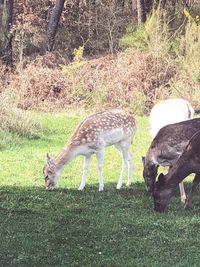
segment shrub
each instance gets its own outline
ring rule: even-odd
[[[177,38],[178,48],[176,51],[176,60],[178,64],[179,68],[179,74],[176,80],[173,84],[172,91],[172,95],[175,96],[182,97],[187,99],[191,102],[197,112],[200,110],[200,101],[199,103],[200,95],[200,62],[199,58],[200,52],[200,27],[193,21],[189,21],[186,26],[185,30],[185,34]]]
[[[80,101],[80,99],[76,97],[76,93],[74,89],[76,81],[76,78],[70,73],[65,73],[61,71],[59,65],[64,63],[61,58],[56,58],[55,54],[48,53],[43,57],[39,56],[34,60],[26,66],[26,68],[20,71],[14,76],[10,86],[15,90],[20,97],[20,107],[23,109],[37,109],[45,111],[57,109],[62,109],[70,105]]]
[[[5,65],[0,62],[0,92],[2,92],[7,85],[8,87],[9,80],[10,82],[11,71],[9,67]]]
[[[133,98],[131,102],[130,100],[129,109],[133,112],[131,113],[139,115],[141,116],[147,113],[148,111],[146,104],[147,99],[146,98],[145,94],[143,92],[139,91],[133,91],[133,93],[132,98]]]
[[[171,62],[165,58],[159,57],[153,53],[143,52],[132,49],[128,49],[116,57],[106,57],[88,62],[87,66],[80,70],[79,74],[82,78],[87,89],[88,95],[90,95],[90,103],[94,103],[94,106],[98,108],[98,103],[105,107],[124,107],[130,109],[134,109],[135,113],[141,114],[141,108],[138,104],[138,100],[145,105],[142,112],[147,111],[158,98],[166,98],[169,94],[169,85],[175,76],[176,74],[176,67]]]
[[[149,16],[145,24],[132,29],[132,31],[130,26],[126,35],[121,40],[121,45],[128,47],[138,47],[144,51],[149,51],[141,54],[141,60],[143,56],[143,74],[145,73],[146,60],[144,60],[144,55],[150,54],[153,55],[152,61],[149,65],[149,73],[146,72],[146,78],[143,83],[141,78],[140,80],[141,87],[137,90],[144,92],[147,98],[146,107],[150,107],[149,104],[154,102],[158,99],[162,99],[170,96],[173,97],[183,97],[190,101],[196,110],[200,110],[200,105],[198,100],[200,97],[200,62],[199,58],[200,50],[200,28],[194,20],[189,20],[187,24],[180,26],[178,32],[170,31],[170,27],[171,23],[166,14],[158,10],[153,12],[151,16]],[[151,82],[154,82],[154,86],[150,86]],[[138,71],[138,78],[140,74],[140,71]],[[135,67],[139,67],[137,63]],[[175,72],[173,76],[173,68]]]
[[[135,48],[139,48],[140,50],[147,51],[159,54],[160,55],[165,55],[169,52],[170,46],[171,45],[169,41],[170,36],[169,33],[169,18],[168,18],[163,10],[157,9],[159,10],[154,10],[152,14],[148,17],[144,25],[133,26],[129,25],[127,28],[127,32],[120,40],[120,45],[123,47],[128,48],[132,47]]]
[[[18,103],[18,99],[14,93],[10,92],[3,92],[0,96],[0,118],[1,116],[0,125],[0,130],[1,132],[17,134],[17,135],[28,138],[38,138],[42,136],[42,129],[39,123],[34,122],[29,113],[18,108],[17,107]]]
[[[178,80],[174,82],[171,88],[171,95],[174,97],[179,97],[187,99],[192,105],[194,108],[196,112],[200,112],[200,100],[199,102],[200,96],[200,83],[196,83],[191,80],[190,78],[185,76],[186,77],[181,76]]]
[[[194,22],[192,21],[187,24],[185,31],[185,34],[179,38],[179,50],[177,51],[177,55],[179,63],[181,67],[182,71],[184,71],[192,80],[194,82],[200,83],[200,62],[199,58],[200,52],[200,27]]]
[[[70,64],[68,68],[62,67],[63,71],[57,67],[53,68],[48,66],[41,57],[30,64],[23,70],[15,76],[11,85],[17,91],[20,96],[20,106],[25,109],[34,109],[50,110],[66,109],[76,106],[98,110],[104,108],[114,108],[119,107],[129,109],[134,109],[135,113],[147,112],[158,98],[166,98],[169,94],[169,85],[176,75],[176,68],[169,58],[165,57],[149,52],[143,52],[133,49],[128,49],[116,56],[107,56],[96,59],[90,60],[85,64],[76,68]],[[141,109],[141,105],[138,105],[138,101],[144,104],[144,108]]]
[[[147,50],[147,44],[145,38],[145,29],[144,25],[141,25],[133,27],[134,26],[129,25],[127,28],[126,33],[119,41],[119,43],[120,47],[125,48],[134,48],[138,49]]]

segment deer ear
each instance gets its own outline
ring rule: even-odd
[[[53,162],[49,154],[47,152],[46,157],[46,162],[49,167],[51,167],[53,163]]]
[[[46,152],[46,161],[52,160],[51,159],[48,152],[47,154]]]
[[[48,167],[49,171],[54,172],[56,168],[56,166],[54,162],[51,158],[47,152],[46,157],[46,163]]]

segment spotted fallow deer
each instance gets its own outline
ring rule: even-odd
[[[99,176],[99,191],[103,191],[104,187],[103,170],[104,151],[106,146],[115,145],[115,147],[119,149],[122,155],[122,166],[120,175],[117,186],[117,190],[121,188],[126,168],[128,165],[128,179],[127,186],[131,185],[133,169],[132,155],[130,151],[130,146],[132,142],[133,136],[136,130],[136,123],[132,115],[122,110],[108,110],[91,115],[81,122],[75,131],[66,147],[52,160],[47,153],[46,159],[46,163],[43,170],[44,173],[46,190],[50,191],[54,189],[57,183],[59,177],[65,165],[66,165],[76,157],[82,154],[85,158],[81,182],[78,190],[83,190],[85,186],[87,172],[92,154],[96,154],[98,164]]]
[[[151,131],[152,138],[154,139],[161,128],[167,125],[187,120],[192,119],[194,115],[194,110],[190,103],[187,100],[179,98],[174,98],[170,99],[164,100],[156,104],[151,110],[149,118]],[[179,186],[181,198],[181,202],[185,202],[186,196],[183,183],[182,181]],[[165,166],[171,166],[171,164],[166,164],[167,160],[165,160]],[[166,149],[166,157],[171,157],[170,153],[168,156]],[[146,170],[145,162],[145,158],[144,161],[144,167]],[[144,176],[145,180],[147,179]],[[162,162],[161,164],[158,165],[162,165]],[[145,170],[144,173],[145,175]]]

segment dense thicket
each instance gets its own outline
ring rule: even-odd
[[[107,52],[113,53],[119,50],[119,39],[125,32],[128,24],[137,25],[145,22],[148,15],[155,9],[162,9],[166,11],[171,18],[171,30],[176,30],[184,21],[183,9],[186,5],[184,1],[170,0],[172,1],[156,0],[113,0],[109,1],[105,0],[51,0],[43,1],[37,0],[33,1],[29,0],[1,0],[0,3],[0,51],[1,58],[5,61],[11,62],[12,55],[9,51],[13,50],[13,55],[15,62],[21,60],[25,56],[49,50],[56,50],[68,56],[72,55],[73,50],[84,44],[84,53],[87,55],[95,55]],[[187,5],[193,16],[198,15],[198,0],[187,1]]]
[[[172,96],[183,97],[191,101],[196,110],[200,108],[200,104],[198,100],[200,96],[200,62],[199,58],[200,50],[200,27],[199,22],[200,6],[198,0],[173,0],[169,1],[161,0],[61,0],[34,1],[28,0],[0,0],[0,56],[2,62],[0,66],[0,91],[14,90],[19,97],[18,107],[26,109],[55,109],[81,105],[85,108],[99,109],[105,107],[124,107],[140,114],[147,113],[157,100]]]

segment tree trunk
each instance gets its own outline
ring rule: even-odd
[[[172,0],[171,6],[170,15],[169,27],[172,28],[173,28],[173,26],[176,22],[176,10],[177,0]]]
[[[2,22],[3,12],[3,6],[4,0],[0,0],[0,52],[1,54],[2,47],[3,33],[3,26],[2,24],[3,20]]]
[[[132,0],[128,0],[128,7],[131,11],[132,13],[133,9],[133,1]]]
[[[89,41],[91,40],[94,34],[96,26],[95,24],[95,20],[96,6],[96,1],[94,0],[89,0],[89,11],[88,26],[88,35]]]
[[[0,0],[0,28],[2,25],[2,20],[3,12],[3,8],[4,0]]]
[[[166,2],[166,0],[156,0],[154,3],[154,8],[156,9],[161,8],[159,9],[164,9]]]
[[[164,9],[166,4],[166,0],[160,0],[160,6],[163,10]]]
[[[137,6],[138,20],[138,24],[143,24],[146,20],[146,15],[145,4],[144,0],[137,0]]]
[[[1,49],[0,54],[1,52],[1,58],[3,62],[4,63],[8,65],[12,65],[12,40],[13,36],[11,31],[13,19],[13,8],[14,0],[0,0],[0,9],[1,19],[0,23],[1,31],[0,29],[1,39]]]
[[[153,8],[153,2],[155,1],[151,0],[145,0],[145,3],[146,13],[148,16],[149,12],[150,14]]]
[[[122,14],[124,9],[125,0],[116,0],[115,5],[115,9],[117,13]]]
[[[56,33],[57,33],[59,22],[64,6],[64,4],[65,0],[56,0],[56,2],[52,13],[50,19],[47,30],[46,40],[41,49],[41,54],[45,54],[46,51],[52,51],[54,45]]]

